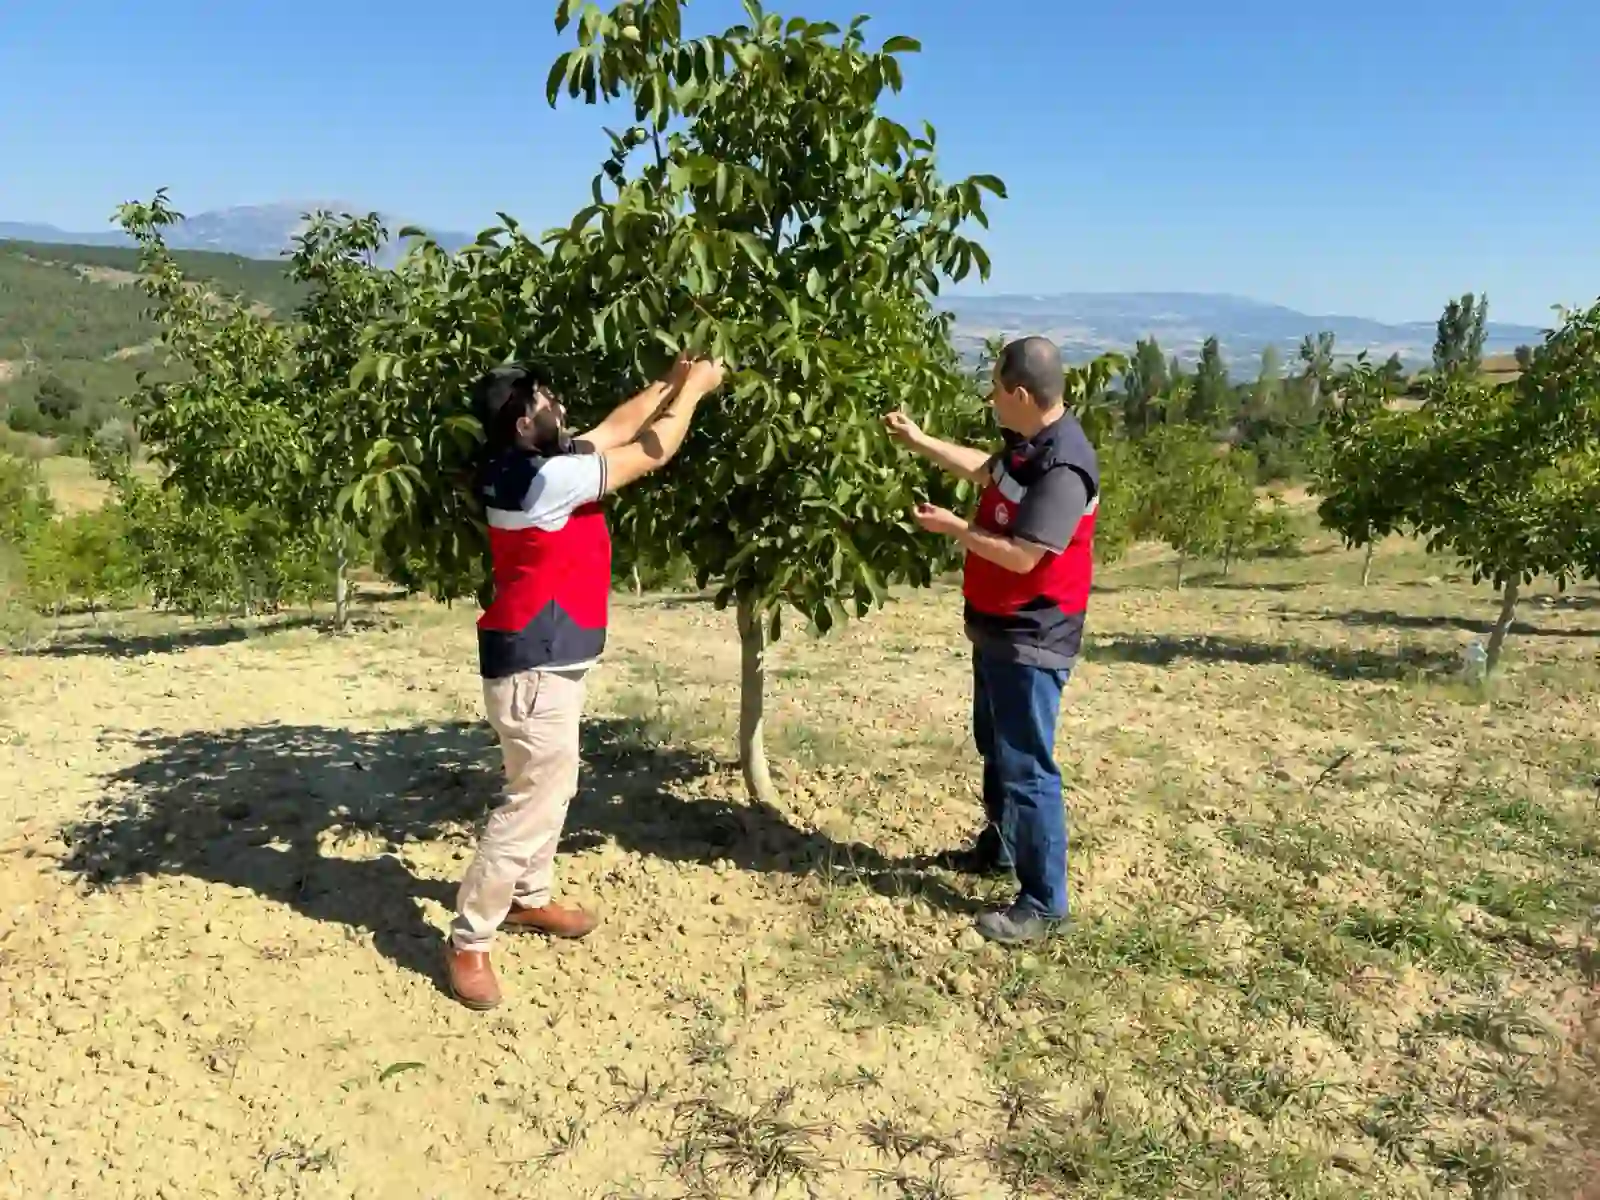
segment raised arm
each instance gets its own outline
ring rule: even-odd
[[[585,444],[596,453],[604,453],[632,442],[681,385],[688,371],[687,360],[680,358],[665,377],[651,383],[641,391],[615,408],[594,428],[578,436],[576,440]]]
[[[987,481],[992,452],[947,442],[927,434],[905,413],[896,410],[885,417],[885,425],[891,437],[952,475],[981,484]]]
[[[654,411],[647,424],[629,442],[604,451],[606,491],[611,493],[662,467],[676,455],[684,440],[699,402],[721,384],[723,376],[722,364],[706,360],[697,360],[685,365],[681,380],[663,406]]]

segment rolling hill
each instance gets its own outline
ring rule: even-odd
[[[35,428],[41,388],[61,388],[88,401],[87,422],[114,418],[119,400],[135,387],[138,372],[158,366],[151,348],[157,330],[144,314],[144,299],[134,286],[138,252],[106,235],[88,244],[62,240],[86,236],[34,225],[0,224],[0,411],[21,417],[10,424]],[[1110,349],[1129,350],[1138,338],[1154,336],[1166,353],[1193,363],[1206,337],[1216,335],[1235,380],[1255,376],[1264,347],[1276,344],[1288,364],[1305,334],[1331,330],[1343,357],[1364,350],[1381,359],[1395,352],[1412,369],[1430,363],[1434,321],[1388,324],[1360,317],[1315,315],[1236,296],[1189,293],[1064,293],[1055,295],[952,295],[940,301],[953,315],[955,343],[966,356],[975,357],[987,336],[1037,332],[1056,339],[1070,360],[1081,361]],[[276,255],[296,227],[300,205],[270,205],[201,215],[185,222],[173,245],[204,244],[212,249],[177,249],[179,261],[191,276],[280,312],[291,310],[300,295]],[[1490,324],[1487,353],[1508,356],[1518,345],[1538,343],[1543,332],[1527,325]],[[6,240],[7,231],[32,233],[32,240]]]
[[[133,248],[0,241],[0,407],[12,427],[38,433],[84,433],[118,416],[119,401],[137,386],[138,373],[160,367],[152,348],[158,329],[145,315],[146,300],[135,286],[139,255]],[[241,295],[273,311],[284,311],[295,305],[299,292],[280,264],[231,254],[181,251],[177,256],[187,274],[222,291]],[[50,409],[75,408],[78,416],[51,418]]]

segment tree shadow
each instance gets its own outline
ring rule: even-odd
[[[1289,581],[1250,583],[1217,573],[1204,573],[1185,576],[1183,590],[1173,589],[1170,570],[1162,577],[1148,583],[1138,584],[1103,585],[1095,582],[1092,590],[1094,595],[1113,595],[1121,593],[1143,593],[1168,591],[1180,595],[1192,589],[1232,591],[1257,591],[1287,593],[1305,590],[1311,585],[1305,582]]]
[[[1257,666],[1305,666],[1338,680],[1379,679],[1395,680],[1448,671],[1456,665],[1453,654],[1425,647],[1406,647],[1392,653],[1367,649],[1318,647],[1294,643],[1259,643],[1229,636],[1117,635],[1095,638],[1087,645],[1084,657],[1091,661],[1108,661],[1164,666],[1184,659],[1205,662],[1225,662]]]
[[[1228,591],[1262,591],[1280,593],[1287,593],[1305,590],[1311,585],[1303,581],[1282,581],[1248,582],[1218,572],[1198,574],[1184,579],[1185,588],[1191,587]]]
[[[1284,616],[1309,621],[1337,621],[1350,626],[1381,626],[1401,629],[1422,630],[1453,629],[1487,635],[1493,631],[1493,622],[1487,619],[1440,615],[1405,614],[1387,610],[1354,610],[1340,613],[1284,612]],[[1600,638],[1600,629],[1567,629],[1532,626],[1519,621],[1513,622],[1509,630],[1511,636],[1526,636],[1572,638]]]
[[[716,598],[713,592],[669,592],[652,597],[657,605],[668,610],[696,607],[714,607]]]
[[[83,629],[66,632],[51,642],[31,652],[34,656],[52,658],[93,657],[122,658],[174,653],[196,648],[217,647],[283,632],[309,628],[332,627],[331,615],[300,614],[294,616],[273,618],[257,624],[214,624],[198,625],[151,633],[120,632],[114,629]],[[379,627],[381,623],[370,618],[350,617],[346,627],[352,631]]]
[[[453,908],[456,882],[419,878],[398,857],[406,843],[449,838],[469,850],[475,823],[496,804],[502,779],[498,752],[486,725],[455,722],[379,731],[284,725],[143,736],[141,760],[108,776],[106,791],[83,820],[62,831],[69,848],[64,867],[93,887],[107,887],[142,876],[183,876],[247,890],[316,920],[371,934],[377,952],[442,987],[441,930],[427,920],[417,900],[427,898]],[[863,842],[844,843],[797,827],[771,806],[739,803],[677,787],[718,770],[708,758],[642,742],[636,722],[597,718],[583,724],[584,770],[562,839],[562,854],[581,854],[611,840],[625,849],[679,863],[708,863],[725,859],[748,871],[796,875],[848,873],[887,895],[918,894],[948,911],[976,912],[976,902],[915,868],[914,860],[893,861]],[[375,857],[341,857],[323,847],[353,833],[372,835],[388,846]]]

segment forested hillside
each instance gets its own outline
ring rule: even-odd
[[[131,248],[48,245],[0,240],[0,407],[7,427],[78,443],[100,431],[126,429],[118,401],[136,386],[138,373],[160,367],[154,348],[157,328],[145,315],[146,299],[133,285],[139,253]],[[275,312],[293,307],[297,290],[279,263],[208,252],[178,253],[190,278],[204,286],[249,297]]]

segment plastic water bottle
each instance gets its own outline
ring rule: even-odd
[[[1483,681],[1487,673],[1487,651],[1482,641],[1474,638],[1463,650],[1463,676],[1468,682],[1477,683]]]

